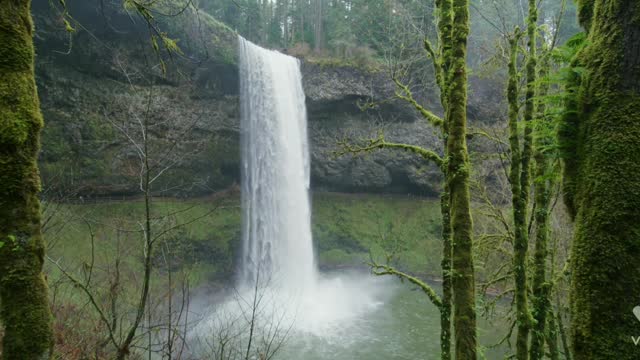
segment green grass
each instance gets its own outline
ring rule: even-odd
[[[47,255],[52,259],[45,266],[57,328],[66,342],[74,344],[76,337],[87,343],[86,334],[97,334],[88,341],[97,344],[103,341],[99,328],[104,325],[84,292],[69,282],[54,262],[88,287],[99,308],[109,317],[118,313],[118,331],[126,330],[131,323],[140,297],[143,277],[143,250],[144,202],[130,199],[126,201],[74,204],[44,203],[45,238],[48,243]],[[409,197],[320,193],[313,196],[312,227],[318,265],[324,270],[358,266],[363,267],[370,255],[382,263],[388,251],[397,253],[392,262],[404,270],[424,276],[438,277],[441,251],[439,202]],[[172,199],[155,199],[152,204],[153,229],[152,236],[180,224],[185,224],[159,238],[155,245],[149,307],[157,314],[162,314],[170,297],[179,301],[186,278],[190,289],[203,288],[204,293],[232,283],[241,243],[241,217],[240,200],[238,194],[224,198]],[[91,282],[87,282],[92,267]],[[169,274],[173,277],[170,287]]]
[[[441,253],[440,236],[441,231],[439,205],[437,201],[408,197],[371,195],[316,194],[313,199],[313,234],[320,265],[330,267],[351,266],[361,264],[369,259],[370,254],[378,261],[385,261],[386,254],[395,253],[394,262],[407,271],[430,275],[437,275],[439,266]]]
[[[318,193],[313,196],[313,234],[318,263],[323,269],[360,266],[372,256],[379,261],[385,261],[385,254],[394,252],[393,262],[407,271],[437,277],[441,254],[439,205],[437,201],[409,197]],[[152,203],[153,227],[155,234],[180,224],[186,224],[160,238],[156,244],[156,256],[161,282],[166,274],[166,259],[170,259],[172,271],[186,270],[193,286],[209,282],[228,282],[233,275],[241,238],[241,214],[239,197],[235,195],[220,199],[202,198],[185,200],[157,199]],[[116,259],[120,260],[122,271],[132,278],[139,278],[142,269],[143,241],[141,229],[144,222],[144,203],[138,199],[128,201],[65,205],[47,204],[45,214],[53,214],[47,225],[45,235],[49,245],[48,255],[81,278],[84,266],[91,263],[91,232],[94,233],[94,262],[97,268],[108,274]],[[60,274],[50,261],[46,266],[51,278],[58,278]]]

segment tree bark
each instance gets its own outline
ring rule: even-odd
[[[442,288],[442,305],[440,313],[441,319],[441,360],[451,360],[452,323],[453,287],[452,280],[453,274],[452,254],[451,201],[451,194],[448,183],[448,170],[446,166],[441,166],[444,177],[444,189],[441,199],[443,254],[441,265],[443,279]],[[439,11],[439,15],[437,28],[440,45],[438,57],[433,56],[435,74],[440,92],[441,105],[445,111],[442,128],[444,142],[443,147],[447,157],[448,119],[448,79],[447,75],[451,67],[452,25],[453,19],[452,0],[436,0],[435,6]],[[425,45],[429,44],[425,40]]]
[[[640,324],[632,311],[640,302],[637,296],[640,292],[640,169],[640,87],[638,83],[640,56],[638,41],[640,37],[640,3],[636,0],[580,0],[580,20],[589,32],[587,46],[578,56],[577,61],[584,69],[578,100],[578,119],[572,132],[565,132],[562,141],[569,141],[573,146],[573,155],[565,176],[574,176],[569,182],[574,186],[564,191],[571,191],[572,211],[575,216],[575,231],[571,266],[572,284],[570,297],[572,318],[570,330],[574,359],[637,359],[640,350],[632,341],[631,336],[640,336]]]
[[[35,83],[34,70],[33,26],[30,11],[31,0],[5,0],[0,2],[0,298],[0,316],[4,325],[3,359],[48,359],[53,340],[51,315],[48,300],[48,288],[42,272],[45,248],[41,232],[41,220],[39,199],[40,183],[37,161],[40,139],[40,132],[43,125]]]
[[[314,16],[315,20],[314,27],[314,47],[316,52],[319,53],[323,50],[323,0],[315,0],[314,7]]]
[[[451,55],[451,68],[449,72],[448,90],[449,88],[447,126],[448,130],[447,147],[448,162],[447,179],[450,191],[452,240],[453,290],[455,346],[456,360],[468,360],[477,358],[477,347],[474,268],[472,249],[472,222],[470,210],[470,193],[469,189],[470,167],[466,140],[467,130],[467,71],[466,67],[467,49],[467,41],[469,33],[469,0],[452,0],[453,19]]]
[[[527,261],[529,242],[527,215],[529,206],[530,178],[530,166],[532,155],[532,123],[535,112],[537,69],[537,4],[537,0],[529,0],[529,12],[527,20],[528,52],[526,67],[526,89],[524,118],[525,126],[523,144],[520,160],[520,193],[513,205],[515,233],[514,248],[514,271],[517,320],[516,353],[516,360],[527,360],[529,351],[528,342],[532,321],[528,303]]]
[[[544,358],[544,347],[546,335],[547,315],[549,314],[550,302],[549,297],[551,285],[548,281],[546,272],[548,255],[549,219],[551,209],[551,197],[550,190],[553,186],[553,178],[550,173],[549,159],[544,149],[550,147],[552,141],[548,135],[551,125],[545,114],[546,108],[543,104],[538,107],[538,119],[539,125],[536,130],[534,142],[535,178],[534,183],[535,205],[535,240],[532,289],[533,296],[532,303],[532,312],[533,320],[529,360],[538,360]],[[549,64],[546,60],[542,61],[541,78],[547,76]],[[544,84],[539,87],[539,97],[545,97],[548,92],[548,86]]]
[[[443,247],[443,255],[441,264],[443,280],[442,285],[442,305],[440,309],[441,323],[441,360],[451,360],[451,331],[452,289],[452,254],[451,233],[450,206],[450,194],[448,188],[445,183],[445,188],[441,198],[442,231]]]

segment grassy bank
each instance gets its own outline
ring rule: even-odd
[[[409,197],[319,193],[313,195],[313,233],[318,265],[324,269],[361,266],[369,259],[370,254],[383,262],[386,253],[394,253],[393,261],[408,271],[429,275],[437,275],[440,253],[439,235],[440,231],[438,202],[432,200]],[[193,285],[209,281],[225,282],[232,277],[240,248],[241,228],[241,215],[239,195],[231,195],[220,198],[204,198],[183,200],[169,199],[157,199],[152,203],[153,223],[156,235],[176,227],[159,238],[160,249],[157,261],[167,264],[170,269],[187,269]],[[49,256],[67,268],[79,270],[91,262],[100,267],[109,267],[118,259],[122,268],[139,269],[142,255],[141,225],[144,221],[144,203],[139,200],[71,204],[47,204],[45,212],[48,219],[45,232],[49,246]],[[49,262],[48,270],[53,276],[59,271]]]

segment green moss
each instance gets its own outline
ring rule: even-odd
[[[368,61],[364,61],[352,58],[328,57],[321,57],[307,56],[303,59],[309,63],[317,65],[324,69],[327,68],[349,68],[359,70],[370,73],[378,73],[384,68],[383,64],[374,59],[375,60],[368,59]]]
[[[575,150],[579,161],[573,164],[572,190],[575,213],[575,235],[572,252],[571,324],[572,346],[576,359],[636,359],[638,350],[629,337],[637,332],[637,321],[631,312],[638,300],[629,294],[640,294],[640,267],[637,260],[640,255],[640,193],[640,121],[640,94],[637,86],[628,86],[627,78],[635,69],[626,67],[640,61],[637,53],[624,54],[631,42],[638,40],[626,35],[638,31],[626,19],[640,16],[640,8],[636,3],[629,0],[597,0],[580,3],[583,7],[592,4],[594,10],[587,46],[579,55],[578,62],[585,68],[576,109]]]
[[[210,57],[215,63],[235,65],[238,61],[237,56],[237,33],[232,29],[209,14],[205,12],[201,11],[196,12],[191,9],[187,9],[181,16],[164,19],[165,23],[162,25],[168,29],[168,33],[173,39],[183,40],[177,43],[181,47],[189,47],[195,55],[206,57]]]
[[[580,24],[586,29],[589,30],[591,26],[591,22],[594,12],[596,0],[577,0],[578,10],[578,16]]]
[[[35,84],[29,78],[29,72],[7,71],[3,73],[4,80],[0,84],[0,98],[6,105],[0,108],[0,118],[3,120],[0,123],[0,142],[6,144],[13,144],[18,145],[24,143],[29,135],[32,127],[40,128],[42,125],[42,119],[40,115],[38,107],[34,108],[33,103],[35,93]]]
[[[511,175],[512,189],[513,215],[515,231],[513,267],[517,323],[516,346],[516,359],[527,360],[529,355],[529,337],[532,321],[529,308],[527,271],[528,265],[529,232],[528,227],[528,220],[529,196],[531,184],[531,162],[533,150],[533,129],[532,122],[536,111],[537,81],[537,38],[538,26],[537,21],[538,17],[536,0],[529,0],[529,11],[527,21],[528,52],[526,63],[526,85],[525,106],[523,119],[524,123],[523,145],[521,150],[518,141],[513,142],[513,137],[520,137],[519,133],[513,133],[514,125],[510,124],[511,132],[510,138],[512,151],[520,152],[517,160],[521,163],[516,165],[512,158],[512,170]],[[514,186],[513,182],[518,182],[519,186]]]
[[[363,266],[370,249],[376,254],[381,255],[391,243],[397,241],[402,243],[398,259],[403,270],[409,272],[439,276],[438,263],[441,255],[438,235],[441,230],[438,204],[434,201],[410,198],[360,195],[316,194],[313,198],[313,219],[312,229],[320,267],[327,268],[350,266]],[[184,258],[183,265],[213,271],[207,275],[198,270],[200,280],[231,278],[240,244],[241,215],[239,198],[234,196],[224,200],[221,207],[210,215],[180,230],[169,239],[177,258]],[[135,222],[142,217],[143,202],[133,201],[80,205],[67,205],[59,210],[52,222],[76,219],[64,227],[63,231],[49,235],[48,241],[56,244],[51,255],[56,258],[86,260],[90,254],[90,244],[87,240],[86,224],[77,216],[82,215],[94,224],[94,230],[97,235],[101,261],[108,261],[116,256],[116,244],[117,234],[112,224],[118,224],[123,227],[135,227]],[[174,213],[191,206],[191,211],[177,213],[172,221],[185,222],[200,214],[205,214],[216,206],[214,202],[205,198],[185,201],[166,200],[154,202],[154,217]],[[141,249],[134,247],[124,253],[126,263],[135,264],[141,256]],[[388,242],[381,242],[381,232],[387,236]]]
[[[546,270],[549,253],[548,248],[549,226],[549,220],[551,208],[551,196],[550,189],[555,186],[553,170],[550,166],[549,154],[544,150],[552,144],[548,130],[551,126],[551,119],[546,112],[546,106],[542,102],[537,109],[537,120],[540,124],[536,128],[534,142],[535,176],[534,184],[535,204],[535,239],[532,288],[532,317],[533,319],[529,360],[538,360],[543,358],[545,353],[544,349],[545,337],[550,332],[546,325],[549,321],[547,316],[550,312],[550,299],[551,281],[547,280]],[[547,77],[550,68],[547,56],[543,56],[540,68],[540,78],[543,79]],[[539,85],[539,98],[547,96],[549,88],[547,84],[543,83]],[[553,313],[549,314],[553,317]]]
[[[438,265],[441,254],[438,237],[441,230],[439,209],[437,202],[398,197],[365,196],[359,195],[317,194],[313,200],[313,229],[314,241],[320,255],[321,266],[331,266],[322,262],[322,253],[336,249],[340,249],[354,257],[367,258],[370,249],[376,257],[390,251],[395,244],[400,244],[398,260],[402,269],[412,273],[426,273],[437,277],[439,273]],[[354,265],[350,262],[341,265]]]
[[[337,268],[345,266],[361,266],[367,259],[366,254],[353,254],[349,253],[344,250],[340,249],[332,249],[332,250],[321,252],[320,251],[318,259],[321,266],[332,268]]]
[[[8,246],[0,246],[0,317],[5,328],[2,348],[4,359],[23,359],[27,360],[47,358],[53,339],[52,323],[47,294],[47,286],[42,274],[44,258],[44,245],[40,228],[40,207],[38,196],[40,185],[36,161],[39,148],[39,136],[42,123],[33,70],[33,60],[32,25],[30,11],[30,1],[5,1],[0,4],[0,40],[2,44],[0,51],[0,205],[0,241]]]
[[[443,186],[444,190],[441,196],[441,206],[442,226],[441,230],[442,244],[441,272],[442,276],[442,305],[440,309],[440,321],[441,329],[440,340],[441,360],[448,360],[452,358],[451,350],[452,342],[452,320],[451,316],[453,305],[453,253],[451,217],[451,194],[447,179],[448,175],[448,168],[444,163],[441,167],[445,180]],[[439,43],[438,56],[426,39],[424,43],[426,50],[432,49],[432,60],[434,64],[435,79],[440,91],[440,103],[445,112],[441,129],[444,140],[445,162],[448,155],[447,138],[449,130],[449,75],[452,57],[451,51],[453,43],[452,39],[453,13],[452,9],[453,3],[449,0],[436,0],[435,5],[439,13],[437,26]]]
[[[31,18],[29,13],[25,14],[24,7],[29,8],[28,2],[18,4],[6,5],[0,17],[2,28],[0,32],[0,41],[3,45],[0,49],[0,69],[3,78],[0,84],[0,99],[3,105],[0,109],[0,144],[20,144],[27,140],[32,126],[41,126],[42,122],[39,111],[33,78],[33,66],[34,52],[31,37]],[[34,107],[34,98],[36,102]]]
[[[466,140],[467,130],[467,99],[468,91],[466,62],[467,58],[467,42],[469,34],[469,0],[442,0],[451,2],[451,10],[453,15],[450,66],[447,86],[448,92],[447,127],[447,184],[450,191],[450,202],[452,237],[453,299],[453,320],[455,335],[455,359],[477,359],[477,341],[475,299],[475,271],[472,251],[473,245],[473,226],[471,217],[469,184],[470,172],[470,164]]]
[[[564,200],[571,216],[575,217],[576,208],[575,203],[576,184],[580,160],[578,148],[581,136],[580,131],[580,115],[578,109],[579,105],[578,94],[581,84],[581,78],[580,74],[574,71],[570,71],[569,76],[565,85],[565,109],[560,120],[558,128],[558,136],[559,152],[564,164],[563,169],[563,184]],[[572,66],[579,66],[577,59]]]

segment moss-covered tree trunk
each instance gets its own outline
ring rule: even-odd
[[[546,332],[545,337],[549,350],[549,360],[560,360],[560,355],[558,342],[557,327],[555,320],[553,309],[550,309],[547,317],[547,324],[545,328]]]
[[[441,166],[444,177],[444,189],[441,199],[443,254],[441,265],[443,281],[442,286],[442,306],[440,310],[441,326],[441,360],[451,360],[452,321],[451,317],[453,304],[452,263],[451,215],[450,206],[451,199],[448,181],[448,170],[446,166]],[[436,79],[441,92],[440,97],[442,107],[445,111],[442,127],[442,133],[444,141],[443,147],[446,156],[447,152],[448,124],[448,76],[451,65],[451,43],[453,17],[452,6],[452,0],[436,0],[436,7],[439,11],[438,22],[438,33],[440,45],[439,59],[432,59],[436,62]]]
[[[467,43],[469,32],[469,0],[453,0],[453,18],[451,52],[451,68],[449,72],[448,91],[449,89],[447,124],[448,129],[447,148],[447,156],[448,162],[447,179],[450,192],[450,204],[452,238],[453,290],[455,346],[456,360],[476,359],[477,349],[474,269],[472,249],[472,222],[470,208],[470,193],[469,189],[470,167],[466,140],[467,130],[467,71],[466,67]]]
[[[441,198],[442,231],[443,247],[443,255],[441,264],[443,280],[442,287],[442,305],[440,309],[441,325],[441,360],[451,360],[451,323],[452,301],[453,294],[452,290],[452,252],[451,235],[450,204],[450,196],[448,187],[446,186]]]
[[[41,231],[40,207],[38,197],[40,183],[37,165],[40,131],[43,125],[34,77],[34,51],[32,39],[33,29],[30,11],[30,0],[1,0],[0,5],[0,316],[5,329],[3,344],[3,358],[9,360],[19,359],[24,360],[48,358],[52,342],[52,321],[47,294],[47,285],[42,273],[44,258],[44,246]]]
[[[509,105],[509,140],[511,156],[509,178],[512,196],[512,215],[514,223],[514,238],[513,243],[514,249],[512,270],[513,268],[517,327],[516,348],[516,355],[518,359],[526,358],[528,345],[528,331],[529,315],[527,303],[527,279],[526,266],[528,242],[527,216],[526,215],[528,202],[524,195],[521,179],[523,163],[523,152],[521,148],[520,133],[518,125],[520,104],[519,99],[518,84],[520,80],[518,73],[517,64],[519,48],[519,42],[521,35],[516,28],[516,33],[510,40],[510,50],[509,75],[507,93],[507,97]]]
[[[639,359],[640,348],[634,345],[631,336],[640,336],[640,324],[631,311],[640,304],[640,68],[640,3],[636,0],[580,0],[580,18],[588,33],[588,45],[577,57],[584,70],[578,106],[578,121],[570,131],[565,127],[561,141],[573,144],[573,151],[564,154],[570,155],[565,176],[574,176],[567,182],[574,185],[568,189],[575,216],[575,236],[573,245],[571,266],[572,284],[570,297],[572,318],[571,329],[572,348],[575,359]]]
[[[525,124],[523,143],[519,158],[520,164],[515,164],[512,160],[512,169],[515,165],[519,170],[520,174],[514,174],[512,170],[512,182],[519,182],[518,188],[519,194],[513,194],[513,212],[515,232],[514,247],[514,262],[513,267],[515,284],[515,297],[517,321],[516,350],[516,360],[527,360],[529,348],[529,335],[532,321],[528,303],[527,258],[529,243],[527,216],[529,205],[530,179],[530,165],[532,154],[532,122],[535,112],[535,104],[537,73],[536,74],[537,58],[536,48],[537,44],[537,0],[529,0],[529,13],[527,21],[528,51],[526,66],[526,80],[527,86],[525,100],[524,120]]]
[[[535,201],[535,240],[532,287],[532,314],[533,320],[530,349],[530,360],[538,360],[544,357],[544,346],[547,336],[546,327],[550,306],[549,293],[552,285],[547,280],[548,240],[549,230],[548,226],[551,207],[551,196],[550,191],[553,184],[550,164],[546,149],[550,148],[551,142],[549,136],[550,125],[545,113],[546,108],[542,103],[538,108],[538,125],[535,132],[534,147],[535,173],[534,187]],[[548,73],[549,64],[546,56],[541,63],[541,78],[545,78]],[[545,97],[548,92],[548,86],[543,82],[539,89],[539,97]],[[548,344],[551,353],[552,344]]]

